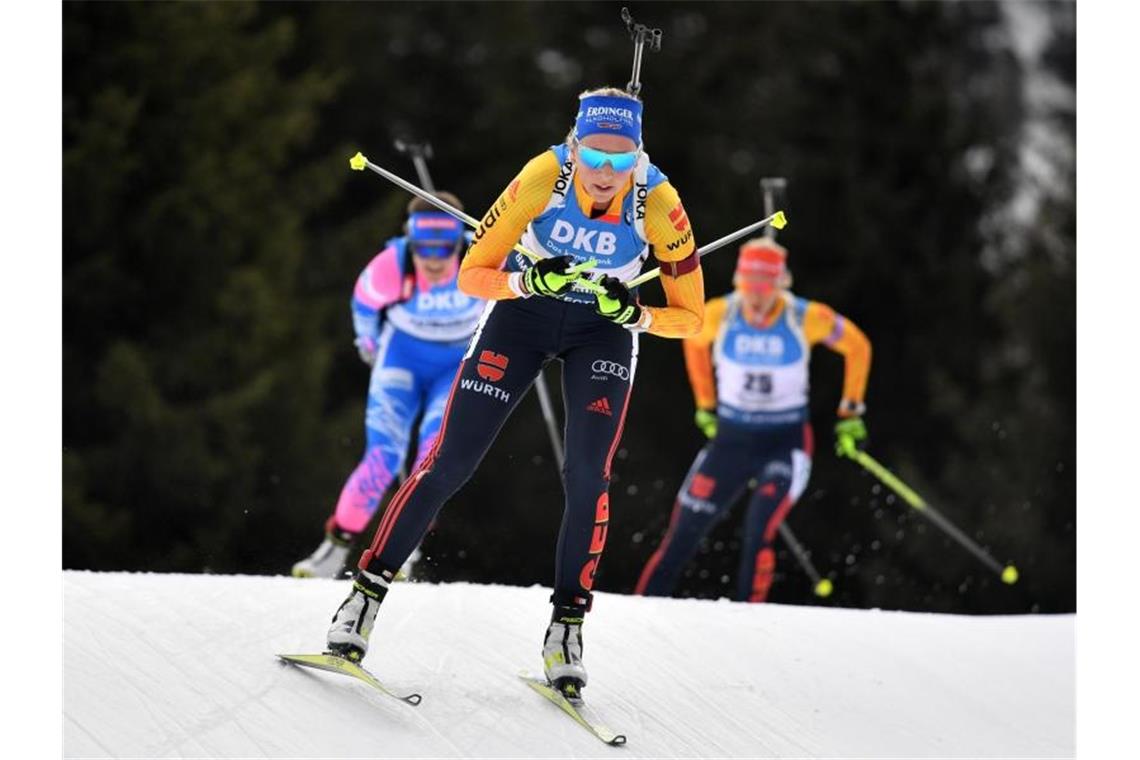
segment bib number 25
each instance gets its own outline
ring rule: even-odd
[[[772,393],[772,378],[770,373],[748,373],[746,376],[745,391],[749,393],[768,395]]]

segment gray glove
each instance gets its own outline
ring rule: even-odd
[[[354,344],[362,361],[369,366],[374,366],[377,355],[377,342],[374,337],[366,336],[360,336],[355,339]]]

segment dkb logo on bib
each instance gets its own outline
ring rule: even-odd
[[[735,352],[739,355],[749,355],[779,356],[784,353],[785,347],[783,339],[777,335],[751,335],[743,334],[735,336],[734,346]]]
[[[554,225],[550,236],[553,241],[559,243],[570,243],[573,248],[586,253],[606,255],[613,254],[616,250],[616,235],[610,232],[578,228],[564,220],[557,220]]]
[[[451,309],[458,309],[465,308],[472,298],[461,292],[457,291],[445,291],[440,293],[422,292],[417,294],[416,303],[418,310]]]

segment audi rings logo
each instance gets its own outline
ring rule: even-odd
[[[610,375],[624,381],[628,381],[630,377],[629,369],[621,363],[604,360],[595,360],[592,365],[592,372],[602,374]]]

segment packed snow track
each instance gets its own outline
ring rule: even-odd
[[[584,696],[608,725],[629,737],[625,747],[608,748],[517,679],[520,670],[541,671],[540,642],[549,616],[548,589],[459,584],[401,584],[385,600],[365,663],[393,691],[423,693],[419,707],[402,704],[346,677],[283,665],[274,654],[321,651],[329,619],[348,589],[345,582],[277,577],[65,572],[64,755],[69,758],[715,757],[1046,758],[1075,756],[1074,615],[977,617],[598,595],[583,632],[590,680]]]

